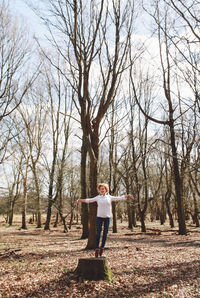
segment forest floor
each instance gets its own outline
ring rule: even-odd
[[[114,234],[110,231],[104,255],[113,274],[112,282],[102,281],[93,281],[83,280],[77,277],[74,272],[81,257],[94,257],[94,251],[85,249],[88,240],[81,240],[81,227],[75,224],[68,233],[63,233],[61,226],[48,231],[41,229],[36,229],[34,224],[28,226],[28,230],[20,230],[19,226],[8,227],[0,222],[0,297],[97,297],[182,297],[200,297],[200,229],[192,226],[189,227],[187,236],[179,236],[176,228],[171,231],[167,225],[161,227],[158,223],[148,225],[147,233],[141,233],[139,227],[131,231],[127,229],[127,223],[118,224],[118,233]]]

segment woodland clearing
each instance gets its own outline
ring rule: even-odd
[[[171,229],[166,225],[161,226],[157,223],[147,223],[147,233],[140,233],[140,226],[131,231],[127,229],[127,223],[118,223],[118,233],[113,234],[110,229],[104,256],[106,257],[113,274],[112,282],[83,280],[74,274],[79,258],[94,256],[94,250],[86,250],[87,239],[81,240],[81,226],[74,224],[68,233],[63,233],[62,225],[47,232],[42,229],[36,229],[34,224],[28,226],[28,230],[20,230],[17,224],[11,227],[1,222],[0,227],[0,297],[116,297],[200,297],[200,229],[190,225],[187,236],[179,236],[177,228]]]

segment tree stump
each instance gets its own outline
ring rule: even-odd
[[[112,279],[112,274],[111,270],[108,265],[105,257],[100,257],[98,258],[80,258],[78,264],[77,269],[76,267],[75,273],[84,279],[91,280],[104,280],[111,281]]]

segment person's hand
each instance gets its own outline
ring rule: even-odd
[[[132,200],[134,200],[134,199],[133,195],[129,194],[126,196]]]
[[[79,200],[80,199],[77,199],[74,204],[76,206],[78,206]]]

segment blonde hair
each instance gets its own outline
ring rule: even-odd
[[[105,187],[107,194],[109,191],[109,185],[105,183],[99,183],[97,187],[97,189],[98,193],[101,186]]]

